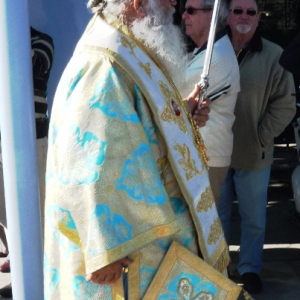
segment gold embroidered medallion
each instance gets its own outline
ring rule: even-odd
[[[176,101],[176,94],[168,89],[168,88],[164,83],[160,81],[159,84],[162,93],[165,97],[165,100],[167,104],[165,105],[164,110],[161,116],[163,120],[170,123],[174,123],[178,125],[181,131],[183,131],[186,135],[187,133],[187,128],[183,117],[183,113],[181,112],[181,108],[180,104]]]

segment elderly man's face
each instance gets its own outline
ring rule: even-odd
[[[198,47],[202,46],[201,43],[206,41],[209,31],[212,14],[212,7],[204,7],[202,0],[189,0],[186,2],[185,9],[186,9],[182,16],[185,23],[186,34],[196,43]]]
[[[228,22],[233,34],[239,34],[246,35],[251,39],[254,34],[259,23],[260,17],[258,13],[258,9],[256,4],[254,0],[232,0],[230,7],[230,11],[229,15]]]

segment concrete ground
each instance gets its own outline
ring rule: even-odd
[[[300,300],[300,220],[295,215],[295,208],[291,184],[291,177],[294,167],[299,163],[297,159],[295,147],[275,147],[275,161],[272,167],[271,177],[269,189],[267,213],[267,222],[265,242],[263,257],[264,267],[260,274],[263,281],[264,289],[261,294],[252,297],[257,300]],[[230,267],[233,279],[236,283],[240,284],[239,276],[236,267],[238,261],[239,239],[240,230],[239,223],[238,207],[236,202],[234,202],[232,221],[232,237],[230,251],[232,259],[232,263]],[[6,285],[10,282],[10,274],[4,274],[0,272],[0,288]],[[4,262],[6,258],[0,258],[0,263]]]

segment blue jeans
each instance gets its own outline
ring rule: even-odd
[[[223,228],[226,240],[230,243],[230,228],[232,204],[236,194],[239,206],[239,212],[241,219],[241,234],[238,272],[242,274],[249,272],[259,273],[262,267],[262,256],[265,234],[266,216],[267,194],[268,187],[270,176],[271,166],[259,171],[249,171],[230,168],[228,172],[227,176],[220,189],[220,196],[218,208],[218,212]]]

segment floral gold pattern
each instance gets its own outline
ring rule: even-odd
[[[222,229],[221,224],[219,219],[217,218],[211,226],[210,229],[209,238],[208,236],[208,241],[207,241],[209,245],[211,245],[216,244],[216,243],[220,238],[222,234]]]
[[[134,42],[132,41],[131,41],[124,36],[121,36],[120,38],[123,46],[130,49],[129,53],[135,57],[139,62],[138,65],[144,70],[147,75],[151,78],[151,67],[150,63],[143,64],[138,58],[135,54],[134,49],[136,46]]]
[[[178,114],[177,112],[180,108],[180,104],[175,100],[176,98],[176,94],[168,89],[168,88],[163,82],[159,82],[159,85],[162,93],[165,97],[166,102],[167,104],[164,108],[164,110],[161,116],[164,121],[172,123],[173,122],[178,125],[181,130],[186,134],[187,134],[187,130],[185,122],[183,118],[183,114]],[[174,109],[175,105],[176,107],[176,111]]]
[[[138,63],[141,68],[145,71],[147,75],[151,78],[151,68],[150,63],[148,63],[144,64],[140,62]]]
[[[177,292],[181,299],[192,300],[196,299],[209,300],[213,300],[214,296],[211,294],[204,291],[199,292],[201,293],[195,294],[195,290],[189,279],[185,278],[182,278],[178,283]]]
[[[186,179],[189,180],[193,178],[197,175],[202,175],[204,171],[204,168],[200,171],[200,173],[195,164],[195,162],[190,156],[190,151],[187,145],[184,144],[180,146],[177,142],[174,147],[174,150],[178,152],[182,157],[183,158],[179,160],[178,163],[183,166],[183,167],[186,172]]]
[[[131,41],[124,36],[122,36],[120,37],[122,45],[125,47],[130,49],[130,54],[136,57],[134,52],[134,48],[136,47],[134,42],[132,41]]]
[[[201,193],[201,198],[198,203],[196,209],[198,213],[201,212],[206,212],[210,209],[211,209],[214,202],[214,200],[211,192],[209,187],[208,186],[202,194]]]

